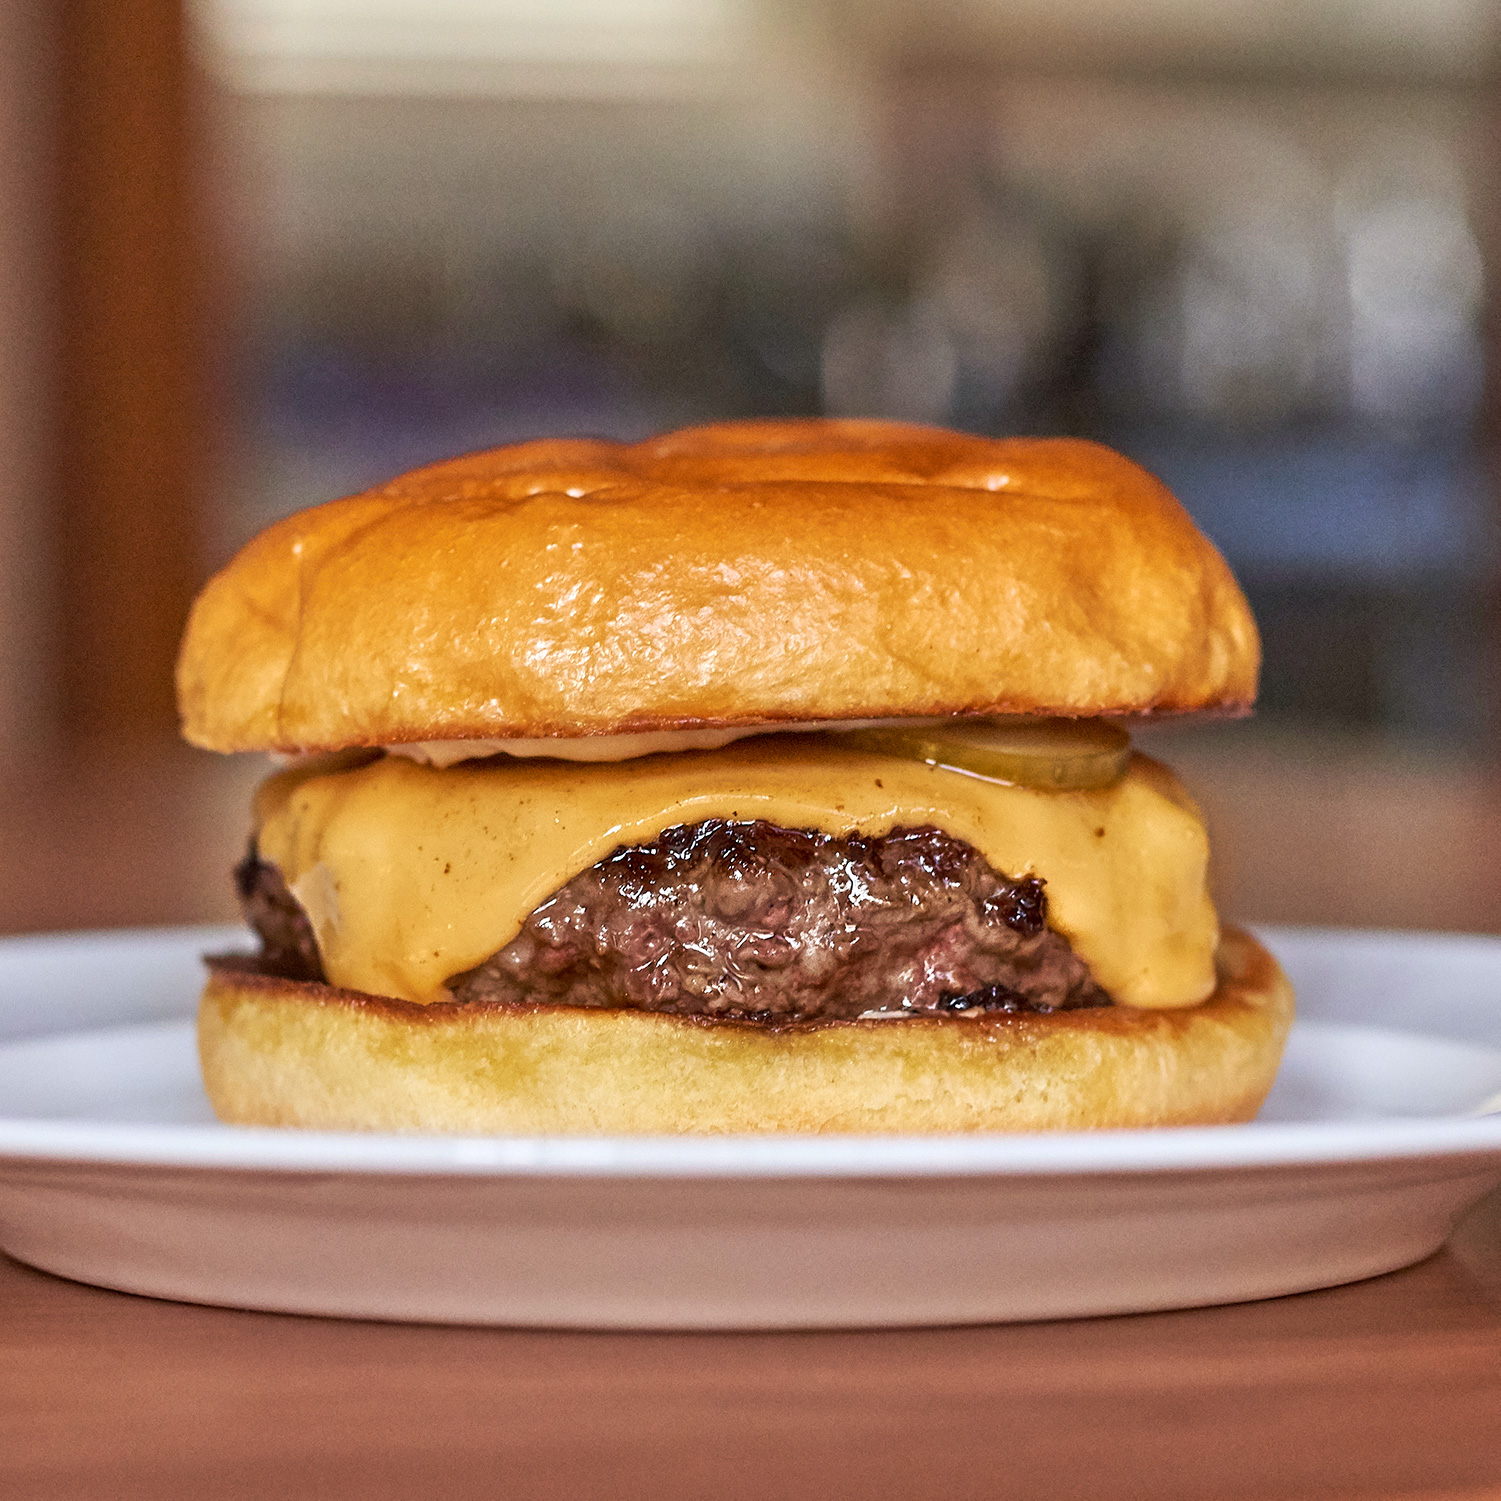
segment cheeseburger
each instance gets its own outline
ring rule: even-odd
[[[1143,715],[1246,713],[1255,693],[1260,648],[1247,604],[1223,561],[1157,480],[1107,449],[1073,440],[991,440],[881,421],[755,421],[691,429],[640,443],[537,441],[444,462],[274,524],[209,583],[194,606],[178,668],[185,736],[197,746],[288,758],[260,788],[237,891],[262,951],[211,960],[198,1031],[208,1095],[225,1121],[323,1128],[498,1133],[1014,1131],[1235,1122],[1254,1116],[1274,1077],[1293,1003],[1276,963],[1247,935],[1221,931],[1206,885],[1208,840],[1196,806],[1165,766],[1132,751],[1125,725]]]

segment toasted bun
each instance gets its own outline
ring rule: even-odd
[[[250,961],[215,961],[200,1011],[199,1036],[205,1082],[215,1110],[225,1122],[310,1128],[487,1134],[579,1134],[1031,1131],[1230,1123],[1252,1119],[1272,1084],[1292,1015],[1292,993],[1275,960],[1248,935],[1230,932],[1221,946],[1221,984],[1209,1000],[1191,1010],[1150,1012],[1118,1007],[1040,1015],[841,1022],[784,1030],[630,1010],[442,1004],[427,1007],[261,975]]]
[[[177,678],[186,738],[212,750],[319,750],[447,739],[569,737],[848,718],[1013,713],[1060,715],[1244,710],[1254,698],[1260,651],[1251,613],[1224,562],[1162,485],[1122,456],[1075,440],[993,440],[876,421],[765,421],[696,428],[631,446],[594,441],[544,441],[503,448],[419,470],[378,490],[298,513],[267,530],[207,585],[192,611]]]

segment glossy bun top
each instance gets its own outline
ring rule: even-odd
[[[421,468],[375,490],[299,512],[264,531],[206,586],[193,608],[177,668],[185,736],[212,750],[312,750],[449,739],[542,738],[917,715],[1024,713],[1068,716],[1246,710],[1255,696],[1260,644],[1248,606],[1223,560],[1158,480],[1111,450],[1075,439],[989,439],[883,421],[775,420],[722,423],[625,445],[593,440],[538,440]]]

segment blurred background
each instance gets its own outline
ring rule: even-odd
[[[631,436],[728,415],[833,413],[931,420],[983,433],[1079,434],[1110,442],[1165,477],[1232,562],[1259,613],[1267,650],[1262,706],[1254,722],[1152,732],[1204,799],[1215,832],[1222,907],[1239,918],[1501,929],[1501,639],[1495,283],[1501,258],[1497,7],[1479,0],[1077,0],[132,0],[0,1],[0,930],[200,919],[232,911],[227,869],[244,837],[248,789],[265,766],[192,753],[176,743],[169,676],[185,608],[201,579],[274,517],[454,452],[544,434]]]

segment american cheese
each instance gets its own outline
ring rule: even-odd
[[[1051,925],[1068,937],[1102,986],[1121,1004],[1162,1009],[1195,1004],[1211,994],[1218,924],[1206,887],[1208,839],[1196,809],[1168,770],[1139,754],[1115,786],[1086,792],[1053,792],[995,783],[915,761],[850,748],[834,736],[808,735],[744,741],[719,750],[660,755],[613,764],[508,759],[441,769],[390,756],[344,771],[301,765],[269,778],[256,797],[257,831],[261,855],[276,864],[308,908],[331,984],[426,1003],[450,999],[444,981],[478,964],[514,937],[528,913],[572,877],[621,845],[647,842],[674,825],[712,818],[761,819],[787,827],[879,835],[899,826],[935,825],[975,846],[999,872],[1045,879]]]

